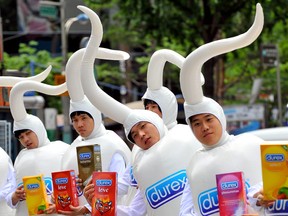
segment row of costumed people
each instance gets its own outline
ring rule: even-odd
[[[25,139],[27,129],[36,133],[38,140],[37,148],[30,149],[26,147],[17,157],[14,166],[16,173],[16,183],[21,186],[22,176],[29,175],[44,174],[48,181],[54,171],[74,169],[78,173],[76,146],[95,144],[101,144],[102,171],[118,172],[119,204],[117,208],[117,215],[208,215],[219,215],[219,210],[216,203],[207,209],[201,201],[200,196],[205,191],[215,192],[215,174],[220,172],[243,171],[251,186],[261,181],[261,173],[251,169],[251,162],[254,167],[260,167],[260,155],[257,159],[257,151],[262,140],[245,135],[237,137],[229,136],[226,131],[226,120],[221,107],[214,101],[203,96],[202,90],[203,78],[200,73],[203,63],[214,56],[246,46],[253,42],[261,32],[263,25],[263,15],[260,4],[258,5],[254,24],[248,32],[238,37],[218,41],[215,47],[215,53],[207,52],[207,48],[213,47],[214,43],[204,45],[185,58],[170,50],[161,50],[154,53],[150,60],[147,75],[147,82],[148,88],[143,98],[145,109],[153,109],[153,100],[156,104],[160,115],[144,110],[133,110],[113,99],[99,88],[94,77],[93,70],[95,58],[117,60],[124,60],[128,55],[123,52],[104,49],[99,47],[102,39],[103,30],[99,17],[91,10],[82,6],[77,7],[87,14],[92,24],[92,32],[87,47],[76,52],[69,59],[66,66],[66,83],[71,100],[70,107],[70,116],[73,126],[80,136],[70,145],[58,141],[54,143],[49,141],[43,124],[35,117],[26,113],[22,96],[24,91],[34,90],[48,94],[60,94],[66,86],[59,87],[52,87],[32,81],[24,81],[13,87],[10,97],[11,109],[14,120],[14,132],[23,130]],[[166,61],[173,63],[180,68],[181,88],[185,101],[185,113],[188,125],[177,124],[177,102],[175,96],[170,90],[162,86],[163,67]],[[219,121],[221,126],[221,135],[217,142],[209,144],[199,138],[193,128],[193,116],[206,113],[214,115]],[[71,212],[58,212],[58,214],[83,215],[91,212],[91,193],[93,193],[93,184],[89,184],[83,191],[79,190],[80,206],[72,208]],[[125,142],[112,131],[106,130],[103,124],[100,111],[107,116],[123,125],[126,137],[134,146],[131,154]],[[11,206],[16,208],[16,215],[28,215],[23,199],[23,188],[20,186],[10,194]],[[13,112],[13,102],[18,108],[18,112]],[[17,196],[17,203],[12,203],[13,196]],[[189,184],[186,184],[186,167]],[[124,195],[132,191],[129,198]],[[287,205],[281,212],[287,212]],[[132,187],[137,182],[137,190]],[[265,211],[276,211],[271,208]],[[229,41],[235,42],[232,46]],[[133,169],[133,178],[130,177]],[[133,184],[130,179],[136,180]]]
[[[163,119],[153,113],[142,110],[136,110],[130,109],[112,98],[99,88],[93,74],[93,62],[101,40],[99,34],[103,29],[95,29],[102,27],[92,22],[92,34],[87,46],[81,68],[83,88],[86,95],[89,99],[102,113],[123,125],[127,139],[134,144],[132,152],[132,172],[138,188],[135,196],[128,206],[118,206],[118,215],[219,215],[219,207],[217,202],[216,185],[215,177],[217,173],[242,172],[244,173],[249,195],[249,210],[252,214],[257,212],[259,213],[287,215],[287,205],[284,199],[269,203],[269,207],[263,202],[258,205],[258,201],[254,195],[259,192],[250,189],[261,184],[260,144],[264,141],[257,137],[245,134],[238,136],[231,136],[226,131],[226,119],[222,107],[215,101],[203,96],[202,89],[203,79],[200,72],[203,64],[212,57],[247,46],[253,42],[261,33],[264,23],[264,18],[261,5],[257,4],[256,16],[252,27],[245,33],[236,37],[217,41],[200,47],[194,51],[184,60],[172,51],[164,50],[156,52],[150,59],[147,75],[148,89],[143,97],[146,109],[150,108],[148,99],[157,102],[159,114]],[[165,113],[170,105],[166,88],[162,86],[163,67],[166,61],[176,64],[180,69],[180,78],[181,88],[185,101],[184,106],[187,123],[190,127],[189,132],[196,136],[187,135],[188,143],[182,139],[184,134],[183,130],[173,133],[174,129],[165,120]],[[200,125],[191,123],[196,116],[209,115],[208,121],[213,117],[216,129],[214,134],[212,128],[209,129],[215,138],[202,139],[202,136],[206,136],[204,132],[198,133],[194,126]],[[93,189],[93,184],[84,188],[84,193],[89,203]],[[183,187],[186,181],[186,170],[188,179],[185,189]],[[162,102],[166,103],[165,107],[160,106]],[[204,196],[205,192],[212,192]],[[179,187],[170,187],[175,184]],[[200,143],[200,148],[196,150]],[[141,207],[146,205],[146,209]]]

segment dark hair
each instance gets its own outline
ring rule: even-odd
[[[19,137],[21,134],[26,132],[30,130],[31,129],[21,129],[23,130],[18,130],[14,132],[15,137],[18,139],[19,139]]]
[[[91,118],[93,119],[92,115],[90,113],[83,111],[75,111],[71,113],[70,116],[71,121],[73,117],[78,116],[82,114],[86,114]]]
[[[131,130],[128,135],[128,139],[130,142],[135,143],[134,139],[132,137]]]
[[[144,99],[144,107],[145,109],[147,105],[150,104],[156,104],[157,105],[160,112],[162,113],[162,111],[160,107],[155,101],[148,99]]]

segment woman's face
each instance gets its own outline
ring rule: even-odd
[[[190,117],[190,122],[192,130],[196,138],[202,143],[206,145],[211,146],[217,143],[220,139],[222,135],[222,127],[220,121],[214,115],[207,113],[205,114],[200,114]]]

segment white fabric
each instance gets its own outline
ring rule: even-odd
[[[24,149],[20,151],[15,161],[14,166],[16,173],[16,180],[17,186],[23,184],[22,178],[25,176],[31,176],[36,175],[43,174],[45,179],[46,189],[48,196],[48,200],[50,200],[50,197],[53,192],[51,187],[52,183],[51,172],[61,171],[61,161],[65,151],[68,149],[69,145],[60,141],[55,141],[41,147],[33,149]],[[28,211],[26,205],[26,201],[17,202],[16,206],[12,206],[12,192],[9,195],[9,205],[14,208],[16,208],[16,216],[28,216]],[[57,214],[51,214],[54,215],[59,215]]]
[[[38,142],[38,147],[40,147],[49,144],[50,142],[47,136],[47,133],[43,123],[39,118],[33,115],[29,114],[27,114],[25,118],[23,120],[19,121],[14,121],[13,132],[20,130],[27,129],[29,129],[36,133],[39,143]]]
[[[102,121],[102,115],[100,111],[88,100],[86,96],[82,96],[85,97],[80,101],[76,101],[70,100],[70,106],[69,115],[74,112],[77,111],[83,111],[89,113],[92,117],[94,121],[94,128],[90,135],[89,136],[84,138],[85,139],[92,139],[92,138],[101,136],[105,133],[105,129],[103,124]]]
[[[167,88],[162,86],[160,89],[154,90],[148,88],[142,98],[142,100],[147,99],[155,101],[159,106],[161,108],[162,114],[162,118],[164,122],[168,129],[169,130],[177,124],[178,105],[177,102],[175,95]]]
[[[189,182],[187,182],[184,189],[182,197],[182,200],[180,206],[180,211],[179,215],[182,216],[196,216],[196,214],[194,210],[193,200]]]
[[[147,211],[143,195],[139,189],[138,189],[132,201],[129,206],[119,205],[117,207],[117,216],[143,216],[147,214]]]
[[[123,124],[126,137],[129,141],[136,145],[136,143],[132,140],[129,139],[129,133],[130,133],[133,126],[138,123],[142,121],[152,122],[154,126],[158,129],[160,135],[160,139],[163,138],[167,130],[166,126],[163,124],[163,120],[155,113],[148,110],[142,110],[134,109],[136,110],[131,110],[131,111],[125,120]]]
[[[11,160],[8,154],[1,148],[0,149],[0,160],[1,158],[0,167],[0,174],[1,172],[0,179],[0,216],[6,216],[10,214],[12,214],[12,208],[10,208],[7,204],[8,194],[15,191],[16,186],[15,173],[13,165]]]
[[[131,154],[130,150],[126,144],[115,132],[106,129],[103,135],[99,137],[83,140],[81,136],[77,137],[73,142],[65,153],[62,162],[62,170],[74,169],[77,175],[79,174],[76,151],[76,147],[79,146],[95,144],[99,144],[101,149],[102,169],[104,171],[114,171],[118,173],[118,179],[122,178],[122,176],[125,171],[127,165],[130,164]],[[82,191],[78,193],[80,205],[85,205],[87,202],[84,196]]]

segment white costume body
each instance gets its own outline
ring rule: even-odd
[[[94,121],[94,128],[89,136],[85,138],[79,136],[74,140],[65,154],[62,161],[62,170],[67,170],[74,169],[77,175],[79,174],[77,159],[76,148],[78,146],[97,144],[101,145],[100,146],[101,152],[102,171],[117,172],[118,176],[118,182],[119,195],[123,195],[121,192],[121,186],[119,186],[121,183],[121,179],[125,171],[126,167],[131,164],[131,152],[126,143],[114,132],[110,130],[106,130],[102,122],[102,116],[100,111],[93,105],[90,102],[84,95],[82,101],[70,101],[70,114],[77,111],[83,111],[89,113],[92,117]],[[84,196],[82,191],[79,189],[78,194],[80,206],[87,205],[87,201]]]
[[[191,160],[187,169],[187,174],[191,189],[194,207],[190,202],[191,209],[195,208],[196,215],[219,215],[218,198],[216,184],[216,174],[243,171],[247,188],[261,181],[262,177],[261,172],[260,144],[264,141],[261,138],[247,134],[242,134],[237,136],[229,135],[226,131],[226,119],[223,110],[217,102],[209,98],[204,98],[202,102],[197,104],[192,105],[184,104],[187,123],[189,122],[188,118],[198,114],[209,113],[214,115],[220,121],[222,128],[222,135],[219,141],[212,146],[207,146],[203,144],[203,148],[199,150],[193,155]],[[184,196],[181,207],[185,209],[185,198]],[[182,210],[180,214],[185,215]]]
[[[146,121],[150,122],[156,126],[160,134],[161,139],[155,144],[147,150],[143,150],[138,148],[133,159],[133,173],[146,204],[148,215],[178,215],[179,213],[181,197],[186,181],[186,167],[190,159],[187,155],[193,150],[187,146],[185,142],[181,142],[181,136],[179,137],[169,133],[161,118],[156,114],[152,112],[144,110],[133,110],[126,120],[124,126],[127,139],[130,129],[137,123],[141,121]]]
[[[1,161],[0,166],[0,174],[1,172],[0,181],[0,216],[4,216],[11,215],[12,213],[12,208],[10,208],[7,204],[7,198],[8,194],[15,191],[16,187],[15,173],[12,162],[8,154],[1,148],[0,149],[0,157]]]
[[[36,117],[32,115],[28,115],[23,121],[18,122],[14,122],[14,131],[25,129],[29,129],[36,133],[39,141],[38,147],[34,149],[22,149],[17,156],[14,165],[15,170],[16,174],[16,181],[17,187],[23,184],[22,178],[25,176],[30,176],[42,174],[44,175],[46,190],[48,197],[49,202],[51,195],[53,192],[53,188],[51,174],[52,172],[61,171],[61,161],[64,154],[69,147],[69,145],[61,141],[56,141],[52,142],[47,138],[47,134],[44,126],[42,122]],[[28,212],[26,204],[26,201],[22,201],[18,202],[15,207],[12,204],[12,192],[9,199],[9,205],[14,208],[16,208],[15,216],[28,216]],[[57,214],[51,214],[54,215],[59,215]]]

